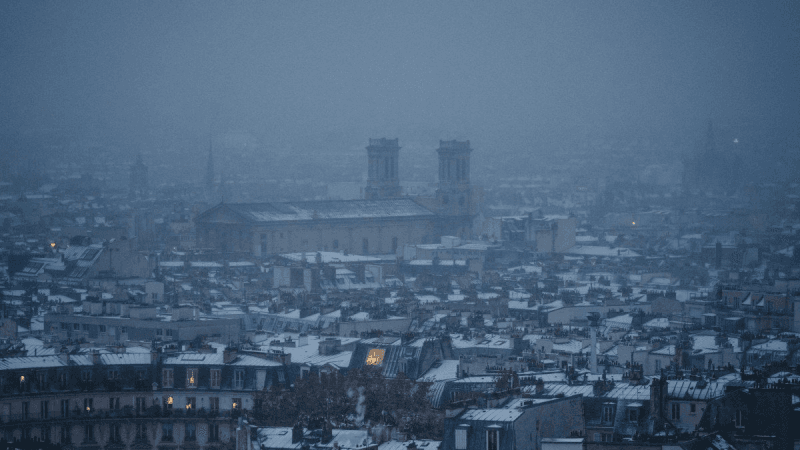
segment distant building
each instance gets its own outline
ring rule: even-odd
[[[469,180],[469,157],[472,150],[468,141],[440,141],[439,154],[439,188],[434,198],[414,197],[401,197],[398,169],[399,146],[397,140],[384,139],[371,139],[368,148],[369,175],[364,200],[333,201],[280,202],[245,204],[231,204],[221,203],[195,218],[200,246],[223,252],[248,253],[255,256],[292,252],[339,251],[362,254],[394,254],[405,244],[438,242],[441,235],[468,237],[471,233],[471,223],[477,208],[478,198]]]
[[[130,183],[130,197],[139,198],[146,196],[148,192],[148,167],[143,162],[141,155],[138,155],[136,162],[131,168]]]

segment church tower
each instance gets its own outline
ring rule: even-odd
[[[441,141],[437,150],[439,162],[438,188],[436,195],[440,210],[444,214],[452,216],[467,216],[471,214],[472,195],[470,181],[470,155],[472,151],[469,141],[459,141],[455,140],[447,141]]]
[[[365,194],[366,199],[396,198],[401,196],[401,189],[399,179],[399,150],[398,139],[391,139],[381,138],[379,139],[369,139],[369,144],[366,148],[368,156],[368,176]]]

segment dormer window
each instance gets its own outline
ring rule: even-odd
[[[467,450],[467,436],[469,425],[465,424],[461,424],[455,431],[455,450]]]
[[[188,368],[187,371],[186,386],[192,388],[196,388],[197,386],[198,378],[197,380],[198,373],[198,369],[194,368]]]
[[[487,429],[487,443],[486,450],[499,450],[500,432],[501,427],[498,425],[490,425]]]
[[[603,405],[602,414],[602,419],[600,419],[604,422],[613,422],[614,416],[614,406],[616,406],[612,403],[607,403]]]

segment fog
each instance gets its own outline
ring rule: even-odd
[[[665,143],[666,157],[680,157],[702,141],[707,121],[713,120],[726,140],[737,138],[749,152],[790,154],[796,151],[800,106],[800,5],[796,2],[281,2],[45,2],[5,1],[0,6],[0,119],[7,156],[27,153],[18,148],[32,136],[57,135],[62,155],[77,146],[113,146],[131,163],[131,154],[168,151],[202,162],[210,140],[232,131],[253,136],[266,154],[290,148],[314,161],[314,154],[345,152],[357,146],[362,153],[367,137],[400,137],[401,145],[434,150],[438,139],[470,139],[476,149],[476,171],[496,157],[508,162],[517,156],[551,158],[561,150],[595,137],[647,138]]]

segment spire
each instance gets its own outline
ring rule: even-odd
[[[206,172],[204,180],[205,187],[209,189],[213,189],[214,181],[215,177],[214,170],[214,165],[212,147],[212,142],[210,137],[209,139],[208,158]]]
[[[708,126],[705,144],[705,150],[706,154],[711,155],[716,153],[715,137],[714,136],[713,122],[709,119]]]

